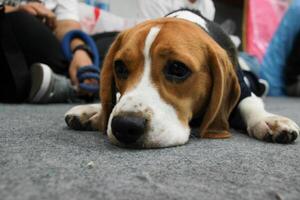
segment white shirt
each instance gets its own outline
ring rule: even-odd
[[[78,3],[77,0],[40,0],[45,6],[47,8],[55,13],[57,20],[72,20],[79,21]],[[25,0],[0,0],[0,2],[8,3],[9,4],[14,5],[25,4],[29,1]]]
[[[215,15],[215,8],[213,3],[212,0],[197,0],[193,3],[191,3],[187,0],[138,0],[139,12],[139,16],[137,17],[141,18],[152,19],[162,17],[171,12],[180,8],[185,8],[196,9],[200,11],[203,16],[210,20],[213,20]]]
[[[57,20],[72,20],[79,21],[78,3],[77,0],[43,0],[44,3],[46,8],[47,8],[54,11],[55,15],[56,13]]]

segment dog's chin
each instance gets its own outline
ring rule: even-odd
[[[147,136],[143,136],[135,142],[131,144],[125,144],[117,140],[117,138],[110,132],[112,131],[108,131],[108,138],[111,144],[124,148],[139,149],[146,149],[165,148],[179,146],[183,145],[187,143],[189,139],[189,134],[183,134],[181,135],[183,136],[174,138],[171,140],[161,140],[161,138],[157,138],[157,139]]]

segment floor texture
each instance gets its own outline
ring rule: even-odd
[[[74,200],[105,199],[151,200],[162,199],[193,199],[198,200],[213,199],[225,199],[300,200],[300,138],[294,144],[288,145],[272,144],[258,141],[238,132],[234,132],[232,139],[218,140],[200,139],[192,138],[187,145],[173,148],[150,150],[133,150],[119,148],[110,144],[105,137],[96,132],[86,132],[74,131],[67,128],[63,118],[64,113],[73,105],[14,105],[0,104],[0,200],[33,200],[50,199],[61,200],[70,199]],[[288,116],[300,124],[300,99],[266,98],[267,108],[271,111]]]

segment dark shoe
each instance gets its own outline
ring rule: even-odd
[[[69,79],[62,75],[55,74],[48,65],[37,63],[32,65],[30,69],[31,75],[31,88],[28,100],[31,103],[66,103],[79,102],[83,101],[78,98],[76,89],[72,85]]]

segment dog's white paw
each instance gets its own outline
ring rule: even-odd
[[[287,118],[281,116],[275,115],[270,115],[272,116],[267,116],[258,122],[248,128],[248,133],[252,136],[258,139],[270,142],[281,143],[285,144],[290,143],[296,140],[300,133],[300,130],[297,124],[291,120]]]
[[[98,130],[99,117],[101,109],[101,105],[99,104],[90,104],[88,105],[84,105],[76,106],[72,108],[66,113],[65,114],[65,121],[68,126],[73,129],[78,130],[82,130],[91,131]]]

